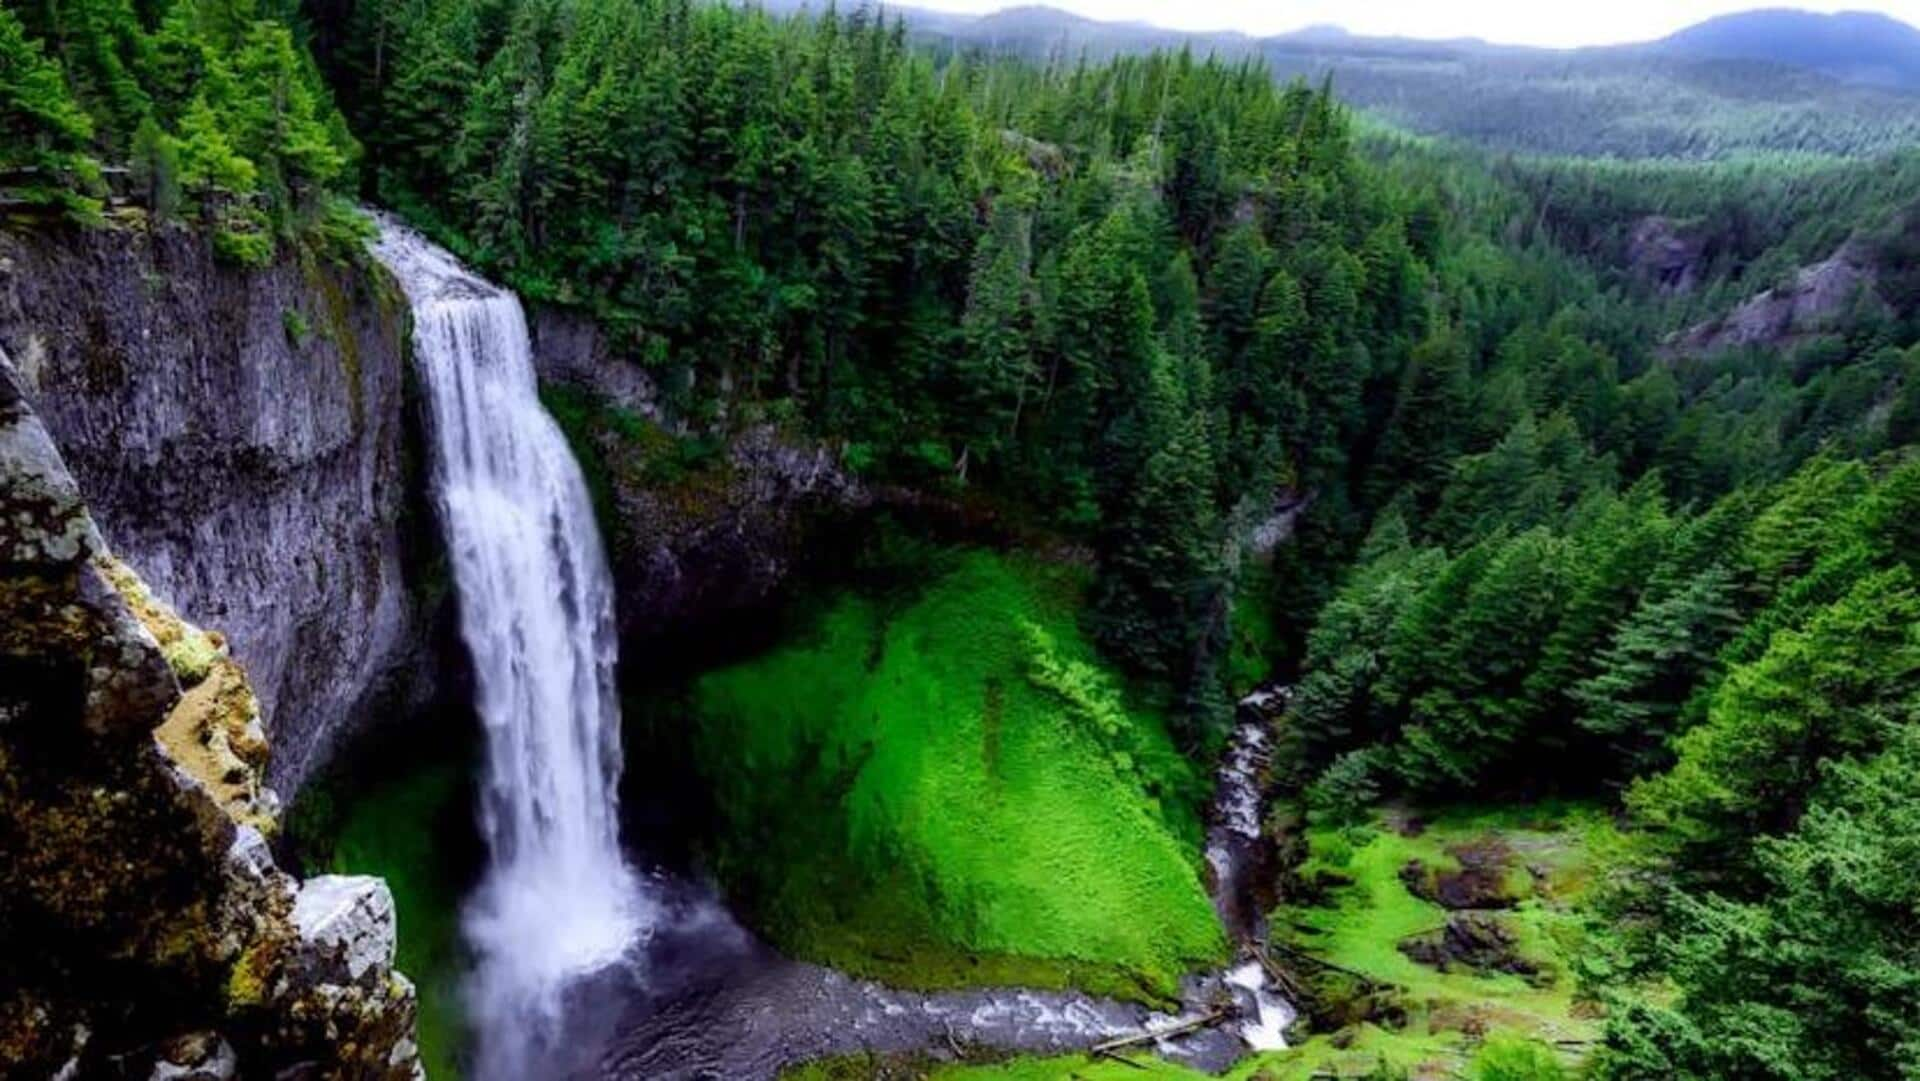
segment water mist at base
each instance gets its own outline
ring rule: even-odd
[[[463,919],[478,964],[469,989],[479,1077],[504,1079],[540,1076],[558,1035],[562,993],[572,980],[619,959],[651,925],[652,906],[619,850],[615,800],[622,763],[614,675],[616,648],[611,579],[581,472],[558,428],[539,403],[523,309],[514,296],[471,275],[452,256],[391,221],[383,221],[375,255],[397,275],[413,306],[416,361],[429,410],[433,488],[451,559],[462,633],[473,660],[476,705],[487,743],[478,818],[490,863]]]

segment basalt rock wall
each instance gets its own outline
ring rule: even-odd
[[[382,271],[289,253],[267,268],[239,268],[216,259],[205,238],[181,229],[115,229],[0,232],[0,347],[11,357],[26,395],[64,457],[108,544],[160,596],[193,622],[220,629],[251,676],[274,744],[268,780],[289,796],[349,734],[377,716],[400,716],[432,684],[433,528],[407,437],[407,309]]]

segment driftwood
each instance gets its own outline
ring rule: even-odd
[[[1144,1045],[1164,1039],[1184,1035],[1220,1024],[1234,1016],[1236,1011],[1228,1009],[1216,1009],[1204,1015],[1185,1022],[1159,1029],[1145,1030],[1138,1034],[1110,1039],[1094,1045],[1089,1049],[1089,1053],[1097,1057],[1113,1058],[1136,1066],[1140,1066],[1115,1053],[1126,1048]]]
[[[1280,987],[1294,1003],[1303,1002],[1308,996],[1291,975],[1274,960],[1264,947],[1257,950],[1255,956],[1271,981]]]

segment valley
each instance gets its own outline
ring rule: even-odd
[[[1904,1078],[1920,1040],[1920,943],[1911,932],[1920,745],[1920,106],[1907,81],[1911,29],[1889,16],[1735,13],[1648,44],[1558,51],[1344,34],[1192,35],[1026,7],[984,16],[643,0],[25,0],[0,8],[0,1078],[375,1081],[1073,1081],[1079,1079],[1694,1081]]]

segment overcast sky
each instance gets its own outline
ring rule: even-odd
[[[1920,0],[1854,0],[1850,3],[1767,4],[1767,0],[1495,0],[1143,0],[1039,0],[1045,3],[1099,19],[1143,21],[1166,27],[1191,30],[1237,29],[1254,34],[1278,33],[1316,24],[1334,24],[1360,34],[1435,38],[1473,36],[1496,42],[1562,47],[1650,40],[1717,14],[1765,6],[1791,6],[1823,11],[1875,9],[1920,26]],[[983,14],[1029,0],[899,0],[904,5]]]

